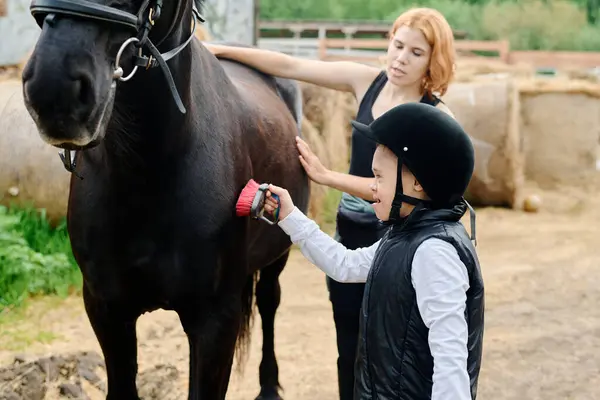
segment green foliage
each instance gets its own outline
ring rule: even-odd
[[[585,11],[572,2],[555,0],[550,2],[532,1],[516,2],[490,2],[483,7],[479,24],[488,32],[490,38],[508,38],[513,50],[553,50],[600,51],[600,27],[587,25]]]
[[[470,39],[482,40],[509,39],[512,50],[551,50],[600,51],[600,24],[588,24],[590,3],[597,14],[600,0],[412,0],[332,0],[328,1],[308,0],[300,2],[288,0],[260,0],[261,19],[287,19],[291,20],[312,19],[337,20],[374,20],[391,22],[404,11],[412,7],[431,7],[437,9],[446,17],[453,29],[467,32]]]
[[[50,226],[44,212],[40,212],[34,209],[9,208],[0,205],[0,310],[9,306],[19,306],[27,297],[45,294],[67,295],[72,289],[81,287],[81,274],[73,257],[64,219],[56,228]]]

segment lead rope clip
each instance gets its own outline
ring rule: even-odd
[[[82,180],[83,178],[82,176],[78,174],[76,170],[75,171],[76,165],[75,158],[76,152],[74,151],[69,150],[65,149],[62,153],[58,153],[66,170],[73,174],[77,177]]]

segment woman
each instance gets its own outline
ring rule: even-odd
[[[407,102],[423,102],[439,108],[447,113],[453,115],[435,94],[444,95],[453,76],[455,55],[453,33],[445,18],[438,11],[427,8],[414,8],[400,15],[394,23],[389,33],[390,38],[384,70],[354,62],[329,62],[297,58],[271,51],[210,44],[204,44],[217,57],[235,60],[272,75],[306,82],[329,88],[353,93],[359,105],[356,120],[366,125],[393,107]],[[338,209],[336,237],[346,248],[353,249],[370,246],[383,235],[383,228],[371,207],[373,175],[371,165],[376,144],[353,130],[350,166],[348,174],[327,170],[302,139],[297,140],[301,163],[313,181],[342,191],[343,195]],[[352,400],[354,373],[353,369],[359,329],[359,315],[364,287],[364,283],[339,283],[327,278],[337,335],[338,359],[338,381],[341,400]]]

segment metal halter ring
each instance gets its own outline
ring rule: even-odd
[[[139,42],[139,39],[135,37],[131,37],[122,44],[117,54],[115,62],[116,68],[113,74],[113,78],[124,82],[130,80],[135,74],[139,66],[135,65],[131,73],[127,77],[123,78],[123,70],[120,65],[120,59],[124,50],[126,49],[128,45],[135,42]],[[139,53],[140,58],[142,55],[142,50],[140,46],[138,54]]]

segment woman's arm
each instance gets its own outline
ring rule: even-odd
[[[374,178],[369,178],[351,175],[346,173],[329,170],[324,179],[323,184],[330,187],[368,201],[373,201],[373,192],[371,188],[374,182]]]
[[[362,97],[373,80],[381,72],[377,68],[358,63],[342,61],[330,62],[293,57],[283,53],[262,49],[214,44],[202,42],[205,47],[218,58],[231,59],[250,66],[267,74],[306,82],[336,90],[354,93],[357,98]]]

